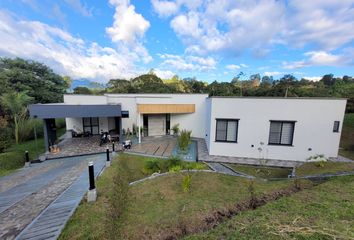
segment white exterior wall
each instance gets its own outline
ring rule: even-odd
[[[312,99],[246,98],[211,98],[209,107],[211,111],[210,118],[210,130],[207,132],[210,137],[208,144],[210,154],[214,155],[256,158],[291,160],[305,161],[309,157],[318,154],[323,154],[327,157],[337,157],[340,138],[340,134],[343,122],[346,100]],[[268,145],[270,120],[285,120],[296,121],[293,140],[293,146],[282,146]],[[239,119],[237,143],[227,143],[215,142],[216,126],[216,118],[222,118]],[[340,129],[339,133],[333,132],[333,127],[334,121],[340,121]],[[261,153],[257,148],[262,148]],[[259,144],[263,141],[264,145]]]
[[[82,118],[66,118],[66,129],[68,130],[72,130],[76,129],[76,131],[81,131],[82,133],[83,129],[83,125]]]
[[[205,117],[206,115],[206,98],[209,96],[206,94],[106,94],[108,103],[120,103],[122,107],[122,110],[129,110],[129,118],[122,118],[122,128],[132,130],[132,125],[135,124],[138,126],[138,121],[137,104],[195,104],[196,111],[194,113],[182,114],[171,114],[171,128],[174,124],[179,123],[180,125],[180,129],[192,130],[192,136],[195,137],[204,138],[206,131]],[[143,116],[144,115],[140,114],[140,125],[143,126]]]

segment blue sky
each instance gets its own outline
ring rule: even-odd
[[[285,74],[293,74],[299,78],[304,77],[316,80],[324,74],[331,73],[337,76],[354,75],[354,0],[313,0],[309,1],[297,0],[242,0],[238,1],[214,0],[111,0],[107,1],[81,0],[0,0],[0,56],[19,57],[40,61],[52,67],[57,73],[70,76],[74,79],[86,79],[103,83],[112,78],[130,78],[146,72],[152,67],[161,78],[168,78],[176,74],[181,77],[193,77],[210,82],[214,80],[229,81],[240,72],[244,72],[246,78],[252,74],[271,75],[276,79]]]

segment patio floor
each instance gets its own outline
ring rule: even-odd
[[[172,154],[174,149],[175,149],[177,142],[176,138],[171,136],[161,136],[157,137],[145,137],[142,139],[142,143],[138,144],[133,144],[132,148],[126,151],[131,152],[142,154],[155,156],[166,157],[170,157]]]
[[[58,145],[58,146],[60,150],[58,153],[46,153],[44,154],[47,160],[48,159],[59,158],[64,157],[82,155],[100,153],[105,152],[107,145],[109,148],[111,152],[112,150],[112,143],[108,143],[101,146],[99,146],[100,140],[100,136],[90,136],[92,137],[72,138],[64,138]],[[115,145],[115,150],[117,151],[121,149],[121,144],[120,146],[117,142]]]

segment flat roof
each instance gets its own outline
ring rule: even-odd
[[[80,117],[121,117],[121,104],[97,104],[83,105],[77,104],[55,103],[51,103],[49,104],[33,104],[29,106],[30,116],[34,118],[48,119],[49,118],[60,118],[73,117],[71,118]]]
[[[276,97],[268,96],[270,97],[264,96],[211,96],[207,98],[227,98],[246,99],[273,99],[292,100],[347,100],[347,98],[328,97]]]

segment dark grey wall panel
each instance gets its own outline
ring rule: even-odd
[[[83,117],[121,117],[121,105],[118,104],[114,105],[81,105],[59,104],[33,104],[29,106],[30,117],[33,117],[45,119],[50,118]]]

